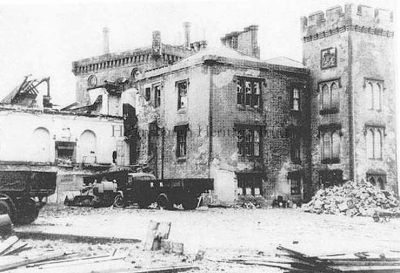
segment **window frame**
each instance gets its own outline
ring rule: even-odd
[[[237,152],[240,158],[247,159],[253,159],[262,158],[262,126],[254,125],[235,125],[236,139],[237,148]],[[255,134],[256,130],[258,133],[258,141],[255,140]],[[258,147],[258,152],[257,154],[254,147]]]
[[[263,92],[262,87],[265,80],[261,78],[242,76],[235,76],[234,81],[236,85],[236,105],[245,109],[253,109],[262,110],[262,96]]]
[[[385,128],[381,126],[375,126],[367,125],[366,124],[364,133],[365,137],[366,151],[366,157],[370,160],[383,160],[383,148],[384,144]],[[379,148],[377,151],[377,145],[376,143],[377,139],[376,135],[379,135]]]
[[[365,77],[364,80],[364,85],[363,85],[365,93],[367,93],[368,99],[368,110],[380,112],[383,110],[383,99],[385,87],[383,79]],[[371,89],[367,88],[371,85]]]
[[[320,142],[321,148],[321,163],[324,164],[335,164],[340,163],[341,147],[341,135],[340,130],[333,130],[331,131],[327,131],[321,132],[321,144]],[[337,145],[338,151],[337,156],[334,149],[335,147],[334,137],[336,134],[338,141]]]
[[[187,154],[187,143],[188,129],[189,131],[188,125],[183,125],[179,126],[175,126],[174,130],[176,133],[176,152],[175,150],[176,158],[179,159],[186,158]],[[183,152],[181,152],[181,151],[181,146],[182,144]]]
[[[340,78],[335,78],[337,79],[332,79],[324,81],[322,81],[318,83],[319,100],[319,109],[320,115],[339,113],[340,111],[340,96],[341,82]],[[336,86],[336,88],[335,89],[332,87]],[[328,89],[324,89],[325,86]]]
[[[188,108],[188,94],[189,84],[189,79],[183,79],[185,80],[176,81],[175,83],[177,95],[177,110],[184,110]],[[186,95],[184,96],[182,96],[180,90],[180,85],[182,84],[186,84]],[[186,99],[186,105],[182,106],[182,98],[185,97]]]
[[[154,83],[152,87],[154,95],[154,104],[155,108],[157,108],[161,106],[161,83]],[[159,92],[157,94],[157,87]]]

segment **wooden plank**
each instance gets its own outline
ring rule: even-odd
[[[341,272],[340,270],[333,268],[329,266],[328,262],[320,260],[319,259],[315,257],[311,257],[299,252],[286,248],[280,245],[277,249],[284,252],[288,253],[289,255],[288,257],[302,261],[314,266],[314,269],[319,270],[323,272],[330,273],[337,273]]]
[[[395,266],[391,266],[389,265],[387,266],[348,266],[350,267],[344,266],[334,266],[334,267],[342,272],[352,273],[356,272],[369,273],[385,273],[400,272],[400,265]]]
[[[171,273],[188,271],[193,270],[199,270],[199,268],[195,266],[189,265],[182,265],[178,266],[169,266],[165,267],[149,268],[142,269],[130,268],[125,268],[127,267],[122,268],[118,268],[110,270],[111,269],[97,270],[91,270],[90,273]]]
[[[16,236],[11,236],[0,244],[0,255],[2,255],[8,251],[13,245],[19,241],[19,238]]]
[[[67,267],[73,266],[80,265],[98,263],[102,263],[112,261],[121,260],[127,258],[124,256],[112,256],[110,257],[102,258],[90,259],[82,260],[78,260],[66,262],[60,261],[60,263],[56,263],[39,265],[38,268],[42,269],[46,269],[64,267],[69,266]]]
[[[103,258],[110,257],[109,255],[96,255],[98,256],[82,257],[78,257],[67,259],[59,260],[45,261],[37,263],[27,265],[27,267],[34,267],[51,264],[60,263],[65,263],[69,262],[86,260]]]
[[[12,255],[13,255],[17,254],[21,252],[25,249],[26,250],[27,248],[25,247],[29,244],[19,241],[15,244],[9,249],[5,252],[4,252],[3,256]]]
[[[0,272],[2,272],[20,267],[25,266],[29,264],[38,262],[43,261],[56,259],[64,257],[67,255],[65,252],[55,252],[45,255],[40,255],[33,257],[20,261],[16,261],[3,265],[0,266]]]

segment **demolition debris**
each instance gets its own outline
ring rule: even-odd
[[[359,182],[350,181],[340,186],[335,186],[317,191],[310,202],[302,206],[302,209],[307,212],[322,214],[320,213],[337,215],[341,214],[349,216],[372,216],[378,211],[385,211],[390,214],[394,214],[400,211],[399,205],[400,204],[392,192],[380,190],[375,186],[368,182],[362,180]]]

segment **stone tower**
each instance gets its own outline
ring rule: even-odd
[[[311,73],[310,88],[312,95],[311,103],[312,163],[312,190],[346,181],[366,179],[378,187],[397,191],[395,116],[394,54],[393,35],[393,13],[387,10],[361,5],[346,4],[344,8],[336,6],[323,12],[319,11],[301,19],[301,25],[303,44],[303,61],[305,66],[309,68]]]

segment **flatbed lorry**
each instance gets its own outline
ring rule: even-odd
[[[158,206],[167,209],[172,209],[174,204],[178,205],[182,205],[184,209],[195,209],[198,204],[198,199],[201,194],[213,189],[213,179],[205,178],[190,178],[168,179],[156,179],[153,174],[140,172],[138,173],[133,173],[126,171],[120,171],[93,175],[84,178],[84,187],[80,195],[74,197],[72,200],[67,198],[65,204],[70,205],[87,206],[109,206],[124,207],[135,202],[141,208],[146,208],[151,204],[156,202]]]

